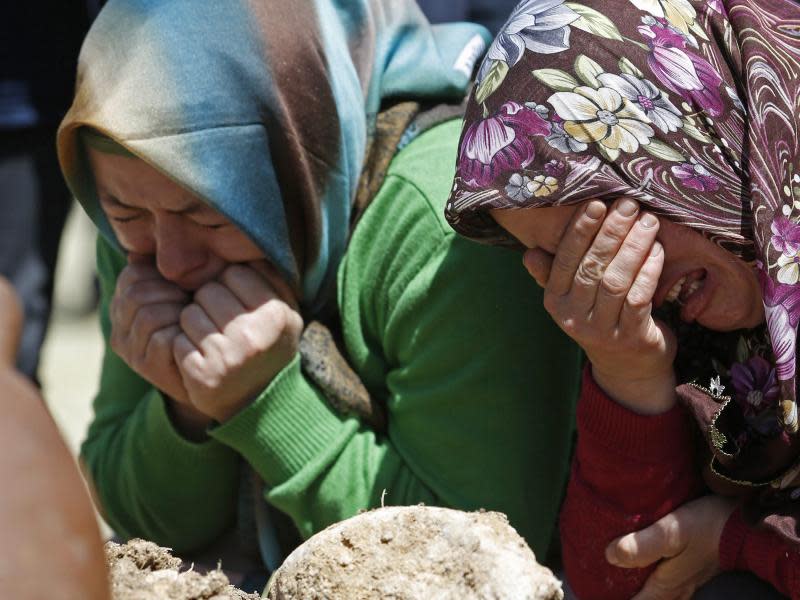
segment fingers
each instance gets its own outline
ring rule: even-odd
[[[158,342],[164,335],[163,331],[172,326],[177,326],[183,306],[182,304],[164,303],[143,306],[137,311],[127,335],[126,352],[132,360],[148,362],[153,359],[151,354],[154,348],[158,347]],[[151,339],[160,331],[161,333],[156,340]]]
[[[620,324],[625,328],[635,328],[650,318],[653,300],[663,268],[665,256],[660,242],[654,241],[646,258],[629,289],[620,316]]]
[[[219,346],[223,343],[221,331],[218,326],[202,306],[193,303],[185,307],[180,314],[180,327],[185,336],[199,352],[206,356],[225,351]]]
[[[248,262],[246,265],[232,265],[233,273],[237,273],[235,267],[239,267],[246,266],[253,270],[264,279],[262,285],[266,284],[269,288],[271,292],[282,300],[295,310],[299,310],[298,296],[293,290],[290,284],[283,278],[275,267],[265,260]],[[239,297],[242,302],[249,306],[247,298]],[[232,285],[236,285],[232,281],[224,280]],[[231,275],[226,271],[223,276]]]
[[[604,272],[600,283],[592,313],[593,319],[599,323],[614,326],[618,323],[623,305],[631,299],[632,291],[639,307],[647,307],[657,286],[660,268],[654,282],[651,276],[660,257],[663,265],[663,256],[660,252],[654,257],[646,272],[642,274],[641,270],[650,257],[659,227],[658,219],[650,213],[643,213],[633,224],[617,252]],[[642,294],[642,286],[646,292],[652,285],[652,290],[649,296]],[[639,285],[634,289],[633,285],[638,279]]]
[[[523,264],[529,273],[541,288],[546,287],[549,278],[554,256],[539,248],[533,248],[526,251],[523,256]]]
[[[185,333],[181,332],[173,339],[172,350],[172,356],[175,363],[179,368],[179,372],[186,386],[187,373],[198,371],[203,363],[204,359],[200,350],[190,339]]]
[[[254,310],[278,296],[274,284],[285,286],[284,294],[293,295],[288,287],[279,276],[268,270],[269,266],[263,261],[259,261],[264,264],[257,270],[249,266],[241,264],[234,264],[225,269],[220,277],[220,282],[229,289],[240,303],[249,310]]]
[[[127,266],[120,274],[113,299],[109,308],[110,318],[115,328],[127,331],[131,326],[140,308],[147,305],[158,304],[184,304],[190,300],[188,294],[175,285],[163,279],[154,267],[143,265]]]
[[[201,287],[195,294],[194,303],[203,309],[219,331],[224,331],[225,327],[238,316],[248,311],[234,293],[225,285],[216,281],[212,281]]]
[[[574,305],[587,312],[592,311],[595,304],[608,267],[617,255],[632,228],[636,222],[639,208],[636,202],[627,198],[622,198],[613,205],[590,247],[578,265],[570,294],[573,298]]]
[[[582,211],[577,211],[560,242],[552,265],[547,286],[548,293],[557,296],[566,295],[572,287],[576,276],[576,272],[601,225],[606,212],[605,204],[599,201],[590,201]]]
[[[684,529],[675,513],[670,513],[645,529],[623,536],[611,542],[606,549],[606,559],[610,564],[623,568],[640,568],[648,566],[664,558],[672,557],[679,553],[685,548],[687,543]]]

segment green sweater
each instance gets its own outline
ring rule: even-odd
[[[321,393],[304,376],[296,357],[252,404],[228,422],[210,429],[210,440],[198,444],[186,440],[172,427],[161,393],[133,372],[108,346],[110,330],[108,311],[117,275],[126,263],[124,257],[100,238],[97,260],[102,292],[101,321],[107,343],[98,395],[94,402],[95,417],[82,448],[108,523],[122,536],[141,536],[181,551],[201,548],[230,526],[236,513],[241,457],[263,477],[266,500],[292,517],[304,537],[362,510],[379,506],[384,489],[386,505],[426,504],[503,511],[540,556],[548,550],[567,473],[580,371],[580,351],[559,331],[542,308],[542,293],[524,270],[518,255],[508,250],[478,246],[455,235],[443,218],[443,207],[449,191],[460,125],[455,121],[438,126],[414,141],[394,159],[380,192],[357,225],[338,273],[338,303],[347,358],[373,397],[384,400],[388,410],[388,435],[377,435],[353,418],[343,418],[332,411]]]

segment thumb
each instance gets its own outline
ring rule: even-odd
[[[12,367],[16,362],[16,357],[20,341],[24,319],[22,305],[15,289],[6,279],[0,276],[0,367]]]
[[[679,522],[672,512],[645,529],[617,538],[608,545],[605,553],[606,559],[610,564],[623,568],[642,568],[650,565],[662,559],[674,556],[682,551],[686,545],[686,537],[681,530]]]
[[[530,248],[524,254],[523,259],[523,263],[528,272],[536,281],[539,286],[543,288],[546,287],[549,278],[553,260],[553,256],[539,248]]]

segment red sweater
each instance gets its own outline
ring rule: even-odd
[[[582,600],[618,600],[629,598],[639,591],[655,566],[642,569],[623,569],[610,565],[605,559],[605,548],[614,538],[644,528],[703,492],[703,485],[692,455],[692,422],[682,407],[677,406],[668,412],[657,416],[638,415],[615,403],[595,384],[587,367],[577,414],[578,439],[567,496],[561,513],[560,524],[565,575],[576,595]],[[720,543],[720,560],[723,570],[747,570],[769,582],[778,590],[794,599],[800,598],[800,552],[773,533],[754,529],[745,524],[737,510],[727,522]]]

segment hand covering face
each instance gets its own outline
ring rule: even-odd
[[[766,357],[772,364],[770,396],[779,407],[779,418],[786,432],[797,432],[796,385],[796,343],[800,309],[800,8],[791,0],[628,0],[572,2],[557,0],[526,0],[520,3],[487,53],[470,101],[460,145],[456,178],[447,209],[448,221],[462,234],[488,243],[513,243],[488,214],[489,209],[572,204],[595,198],[609,201],[623,195],[634,197],[651,211],[696,230],[738,256],[754,262],[760,272],[771,346]]]
[[[105,236],[114,241],[113,233],[99,207],[78,132],[86,126],[110,138],[219,210],[255,241],[301,296],[307,313],[312,315],[332,299],[335,275],[349,235],[352,206],[376,116],[383,102],[412,98],[419,101],[460,101],[467,89],[474,64],[485,48],[487,32],[478,26],[459,24],[431,27],[412,0],[357,0],[345,3],[328,0],[227,0],[223,2],[198,2],[191,0],[110,0],[93,25],[81,52],[75,100],[61,127],[58,140],[59,156],[69,187]]]

